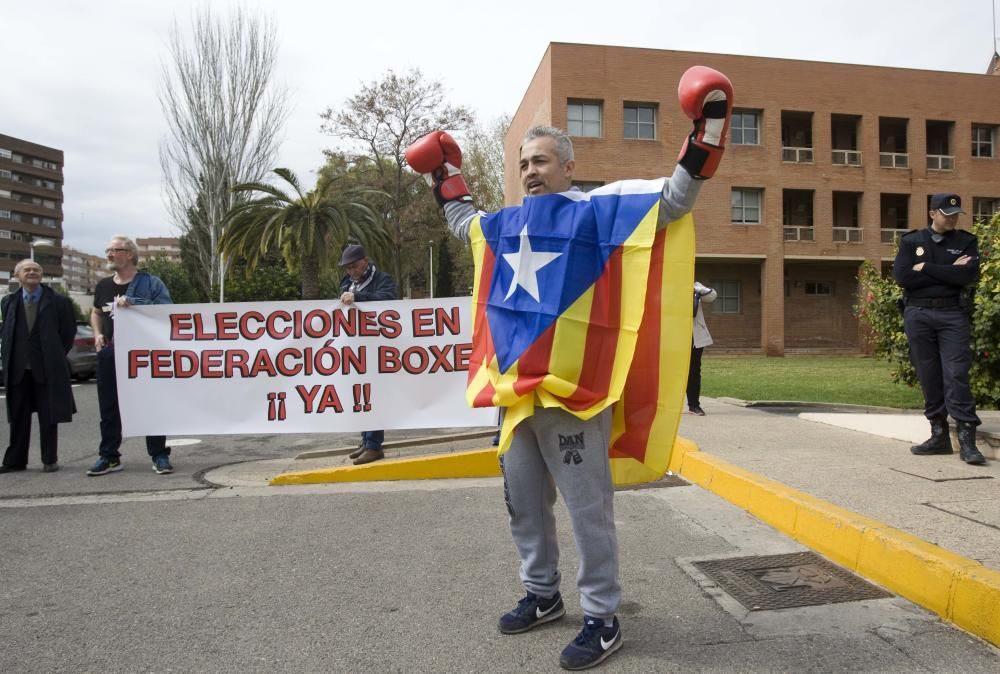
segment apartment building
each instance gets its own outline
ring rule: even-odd
[[[718,348],[781,355],[790,352],[855,352],[864,349],[863,335],[853,310],[858,297],[857,272],[865,259],[888,270],[898,237],[907,230],[927,226],[930,194],[943,191],[960,193],[967,213],[959,225],[970,229],[972,218],[986,218],[1000,210],[1000,162],[997,145],[1000,122],[1000,79],[996,57],[983,75],[689,52],[553,43],[547,49],[513,119],[505,141],[505,196],[509,205],[521,201],[517,161],[522,134],[533,125],[548,124],[567,129],[574,138],[577,186],[584,190],[623,178],[652,178],[670,173],[691,123],[678,108],[676,88],[681,75],[691,65],[709,65],[727,74],[734,84],[736,107],[725,157],[716,176],[704,184],[694,215],[697,231],[696,279],[719,290],[719,298],[705,313]]]
[[[180,263],[181,259],[179,239],[168,237],[149,237],[147,238],[137,238],[136,243],[139,250],[139,255],[141,260],[148,260],[156,258],[162,258],[172,262]]]
[[[67,290],[81,293],[90,294],[94,292],[97,282],[111,273],[105,269],[106,258],[100,256],[88,254],[68,246],[64,246],[62,255],[63,277],[63,282]]]
[[[63,151],[0,134],[0,280],[10,280],[15,265],[21,259],[33,257],[43,266],[46,280],[62,277],[61,252],[63,209]]]

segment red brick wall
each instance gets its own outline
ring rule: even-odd
[[[971,123],[1000,124],[1000,78],[980,75],[687,52],[551,43],[513,121],[512,134],[533,124],[548,123],[565,128],[567,99],[587,99],[603,101],[602,138],[576,138],[577,180],[610,182],[618,179],[656,177],[671,172],[690,123],[681,112],[676,98],[677,82],[686,68],[701,63],[725,72],[734,83],[736,107],[761,111],[760,146],[730,145],[717,175],[704,185],[695,212],[699,256],[732,257],[735,265],[744,266],[747,255],[764,260],[759,276],[761,302],[758,325],[737,335],[724,328],[722,334],[734,344],[753,339],[769,354],[780,355],[786,349],[820,345],[861,347],[848,293],[838,294],[862,260],[891,260],[894,247],[880,243],[880,193],[910,194],[910,227],[924,227],[927,194],[940,191],[957,191],[970,211],[973,197],[1000,197],[1000,159],[971,158]],[[785,270],[810,261],[836,262],[838,296],[829,302],[830,317],[815,316],[792,295],[785,299]],[[794,164],[781,161],[781,111],[812,112],[813,164]],[[813,190],[814,242],[784,242],[782,221],[782,189]],[[907,118],[909,169],[879,168],[879,117]],[[832,192],[862,192],[859,217],[865,240],[861,243],[834,243],[832,225]],[[862,167],[832,165],[831,118],[833,114],[860,115],[857,149],[862,153]],[[953,121],[951,154],[956,158],[953,172],[926,170],[926,120]],[[621,108],[626,101],[658,104],[656,140],[624,140]],[[764,189],[761,225],[735,225],[730,222],[730,197],[733,186]],[[507,203],[518,203],[522,194],[516,176],[516,154],[508,135]],[[969,216],[963,216],[960,227],[970,227]]]

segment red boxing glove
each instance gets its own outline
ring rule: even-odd
[[[431,187],[440,206],[450,201],[472,201],[469,190],[460,170],[462,159],[461,149],[455,141],[448,133],[441,131],[434,131],[422,137],[405,150],[404,157],[410,167],[422,175]]]
[[[733,107],[733,88],[731,82],[724,74],[705,66],[693,66],[684,73],[678,85],[678,96],[684,113],[694,121],[694,127],[680,152],[678,163],[697,179],[711,178],[716,171],[723,155]]]

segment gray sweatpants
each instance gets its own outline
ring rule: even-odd
[[[560,590],[559,553],[553,507],[556,500],[556,488],[562,495],[570,516],[580,562],[577,578],[581,606],[587,615],[604,619],[614,615],[620,603],[621,593],[618,575],[618,548],[613,509],[614,490],[608,459],[611,424],[611,409],[606,410],[585,422],[558,408],[536,408],[535,414],[518,425],[511,444],[502,461],[506,497],[512,535],[522,561],[520,575],[525,588],[536,595],[550,597]]]

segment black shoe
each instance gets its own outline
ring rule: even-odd
[[[695,406],[689,408],[690,413],[699,416],[705,416],[706,414],[704,410],[699,406]]]
[[[49,473],[58,471],[59,467],[58,463],[54,463],[48,464],[43,464],[43,472]]]
[[[26,470],[26,466],[19,466],[21,467],[13,466],[7,466],[3,465],[5,466],[0,466],[0,474],[14,472],[18,472]]]
[[[104,457],[100,457],[96,462],[92,468],[88,470],[86,474],[89,476],[95,476],[104,475],[108,473],[121,471],[123,467],[119,459],[111,459]]]
[[[946,455],[954,453],[951,441],[947,418],[934,418],[929,420],[931,427],[931,436],[925,441],[918,445],[911,446],[911,453],[918,455]]]
[[[603,619],[585,616],[583,629],[577,636],[563,651],[560,658],[560,666],[568,670],[579,670],[591,668],[601,663],[623,645],[621,630],[616,616],[611,627],[605,627]]]
[[[356,459],[360,457],[364,453],[365,449],[366,449],[364,445],[360,445],[357,449],[348,454],[349,459]]]
[[[520,600],[515,608],[502,616],[499,621],[499,629],[502,634],[515,634],[525,632],[539,625],[557,620],[565,615],[565,610],[563,602],[559,593],[549,598],[542,598],[528,591],[526,596]]]
[[[362,465],[383,459],[384,455],[383,451],[379,449],[364,449],[360,455],[353,461],[353,465]]]
[[[960,447],[960,458],[969,465],[982,465],[986,463],[986,458],[979,450],[976,445],[976,428],[975,424],[968,422],[958,422],[958,435]]]

